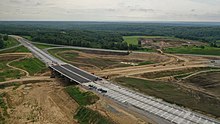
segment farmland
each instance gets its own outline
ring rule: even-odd
[[[138,41],[141,37],[143,39],[156,38],[170,38],[172,37],[158,36],[123,36],[124,42],[125,42],[129,43],[127,44],[138,45]]]

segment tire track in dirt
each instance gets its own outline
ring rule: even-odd
[[[9,55],[15,56],[19,55],[20,56],[25,56],[8,62],[6,65],[11,68],[17,70],[18,70],[25,73],[26,75],[24,76],[29,77],[29,72],[23,69],[12,66],[10,64],[14,62],[19,62],[19,61],[32,56],[32,54],[28,53],[8,53],[4,54],[1,54],[1,56],[6,56],[4,55],[11,56]]]
[[[10,68],[17,70],[18,70],[25,73],[26,75],[24,76],[29,77],[29,72],[26,71],[26,70],[9,65],[13,62],[17,62],[21,60],[29,57],[33,55],[30,53],[3,53],[5,54],[0,54],[0,56],[8,56],[6,57],[13,56],[25,56],[11,61],[7,62],[6,65],[7,66]]]

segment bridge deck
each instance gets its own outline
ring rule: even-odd
[[[61,66],[66,68],[69,69],[69,70],[74,72],[92,81],[96,81],[97,79],[97,77],[84,71],[77,68],[68,64],[64,64],[66,65],[61,65]]]
[[[57,65],[55,66],[50,66],[51,68],[67,77],[68,78],[72,80],[77,82],[78,83],[83,83],[90,82],[92,81],[84,77],[79,74],[77,74],[77,72],[72,71],[68,68],[62,67],[64,66]]]

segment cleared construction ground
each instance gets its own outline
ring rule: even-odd
[[[107,99],[99,97],[94,94],[93,96],[87,95],[91,92],[87,92],[84,88],[79,87],[77,98],[71,95],[72,92],[76,93],[75,86],[69,86],[70,84],[64,82],[63,80],[50,78],[50,72],[45,65],[26,50],[17,52],[17,48],[13,48],[6,51],[3,51],[0,55],[0,99],[0,123],[14,123],[18,124],[29,123],[46,123],[63,124],[63,122],[68,124],[83,123],[93,122],[98,124],[103,122],[107,123],[138,124],[142,123],[144,124],[148,122],[154,124],[154,122],[145,117],[141,118],[140,119],[139,114],[131,112],[132,111],[127,112],[121,107]],[[84,96],[79,99],[84,100],[86,104],[82,106],[82,102],[77,99],[79,95]],[[91,104],[88,104],[88,100],[92,100],[90,99],[94,96],[99,99],[94,100]]]
[[[219,111],[215,108],[219,108],[218,75],[218,68],[214,67],[212,60],[219,60],[219,57],[205,57],[185,55],[177,55],[153,53],[127,52],[121,53],[104,51],[82,50],[77,50],[68,48],[56,49],[48,50],[53,55],[62,60],[83,69],[121,85],[142,93],[162,99],[167,102],[176,104],[210,116],[215,118],[219,118]],[[1,118],[3,122],[16,123],[27,123],[31,122],[46,123],[61,123],[64,121],[68,123],[86,123],[90,122],[123,123],[127,124],[142,123],[156,123],[151,120],[136,113],[127,110],[102,96],[97,94],[99,96],[97,99],[96,94],[90,95],[92,93],[80,87],[70,86],[56,79],[49,78],[50,72],[24,48],[9,50],[0,55],[4,61],[2,61],[0,70],[6,75],[2,77],[1,86],[1,104]],[[115,99],[126,100],[124,96],[108,94]],[[165,114],[161,113],[162,109],[156,113],[168,119],[172,117]],[[16,70],[16,76],[7,76],[12,73],[4,72],[8,70],[12,71]],[[211,82],[205,83],[210,75],[216,75]],[[98,120],[91,120],[86,117],[99,118]],[[151,107],[141,106],[148,110]],[[178,118],[171,119],[178,122]],[[195,76],[203,76],[203,82],[200,77]],[[28,65],[34,63],[34,67]],[[9,53],[12,52],[22,52],[20,53]],[[42,93],[37,93],[41,89]],[[41,68],[39,70],[33,67]],[[149,111],[154,111],[157,109],[153,109]],[[186,116],[182,112],[180,114]],[[85,114],[90,116],[85,117]],[[197,119],[193,117],[190,119]],[[150,103],[154,106],[153,102]],[[74,94],[78,94],[76,97]],[[14,116],[8,116],[12,114]],[[201,82],[201,84],[196,83]]]
[[[216,107],[219,108],[220,102],[218,92],[218,84],[212,85],[212,91],[210,91],[210,88],[198,87],[190,83],[183,83],[195,76],[192,75],[199,73],[197,75],[204,74],[201,72],[219,71],[219,68],[212,65],[212,60],[219,60],[220,58],[216,56],[202,56],[180,55],[163,54],[153,53],[143,53],[135,52],[125,55],[118,55],[117,53],[111,54],[107,52],[98,53],[95,51],[87,51],[70,49],[61,48],[63,49],[57,49],[55,48],[48,51],[55,56],[80,68],[88,71],[104,78],[111,80],[112,82],[122,84],[120,85],[125,86],[142,93],[160,98],[168,102],[173,103],[216,118],[220,117],[218,110],[216,110]],[[199,77],[197,81],[199,81]]]

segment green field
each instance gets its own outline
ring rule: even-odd
[[[1,57],[0,60],[0,82],[5,81],[8,79],[13,79],[20,78],[22,76],[20,72],[20,71],[9,68],[6,64],[7,64],[7,62],[17,59],[18,59],[18,57],[10,58],[5,58]]]
[[[5,94],[3,93],[1,93],[0,96],[0,124],[4,124],[5,123],[5,119],[9,116],[7,110],[8,107],[7,106],[3,98],[4,96],[5,98]]]
[[[32,40],[32,37],[30,36],[21,36],[24,38],[28,40]]]
[[[113,122],[109,119],[107,117],[103,116],[97,111],[95,111],[91,109],[86,107],[87,105],[91,105],[95,103],[99,100],[99,97],[94,94],[94,93],[87,91],[88,92],[82,91],[78,88],[80,87],[73,86],[69,86],[65,88],[65,91],[80,105],[75,115],[74,116],[75,120],[76,118],[80,124],[113,124]]]
[[[42,72],[46,69],[47,69],[44,63],[39,60],[40,59],[34,58],[26,58],[22,60],[21,60],[18,62],[12,62],[11,65],[16,67],[19,68],[23,69],[29,72],[30,75],[34,75],[34,74]]]
[[[60,59],[61,60],[65,62],[69,62],[67,60],[58,55],[57,54],[61,52],[69,50],[73,50],[74,49],[62,48],[59,48],[55,49],[51,49],[47,51],[53,56]],[[72,59],[74,59],[73,57]]]
[[[114,122],[109,119],[108,118],[103,116],[98,112],[93,110],[86,107],[80,107],[79,109],[78,107],[78,111],[77,113],[74,117],[78,120],[80,124],[114,124]]]
[[[138,45],[138,39],[141,38],[151,39],[154,38],[167,38],[165,39],[170,38],[174,39],[172,38],[174,37],[157,36],[123,36],[124,42],[125,42],[129,43],[127,44]]]
[[[56,54],[67,60],[71,60],[74,59],[79,56],[79,53],[73,52],[69,52],[68,54],[68,52],[64,54],[60,53]]]
[[[215,55],[220,56],[220,48],[211,47],[205,46],[205,48],[190,46],[191,47],[187,47],[181,46],[183,47],[172,48],[168,48],[164,50],[164,52],[169,53],[184,54],[192,54],[207,55]]]
[[[85,92],[79,91],[81,90],[77,87],[71,86],[67,87],[66,86],[65,90],[80,106],[84,106],[89,105],[96,103],[99,99],[99,97],[94,94],[95,93],[89,92]]]
[[[139,79],[133,78],[121,77],[123,78],[118,78],[114,80],[116,82],[122,85],[142,93],[160,98],[170,103],[173,103],[178,105],[183,106],[196,110],[211,114],[217,117],[220,117],[220,109],[215,109],[220,107],[220,100],[205,95],[200,93],[183,89],[178,86],[171,83],[162,82],[158,81],[152,81]]]
[[[7,41],[4,41],[4,46],[5,44],[4,48],[9,48],[17,45],[20,44],[18,41],[11,37],[10,38],[9,36]]]
[[[20,78],[22,76],[20,72],[21,71],[11,69],[8,67],[6,67],[6,63],[3,63],[1,61],[0,66],[2,66],[2,64],[5,66],[4,69],[0,69],[1,70],[0,75],[0,82],[5,81],[8,79],[13,79]]]
[[[0,51],[0,54],[5,53],[17,53],[15,52],[29,53],[30,52],[27,48],[23,46],[20,46],[18,47],[6,50]]]
[[[144,65],[155,64],[155,62],[147,61],[143,62],[142,62],[137,65],[139,66]]]

